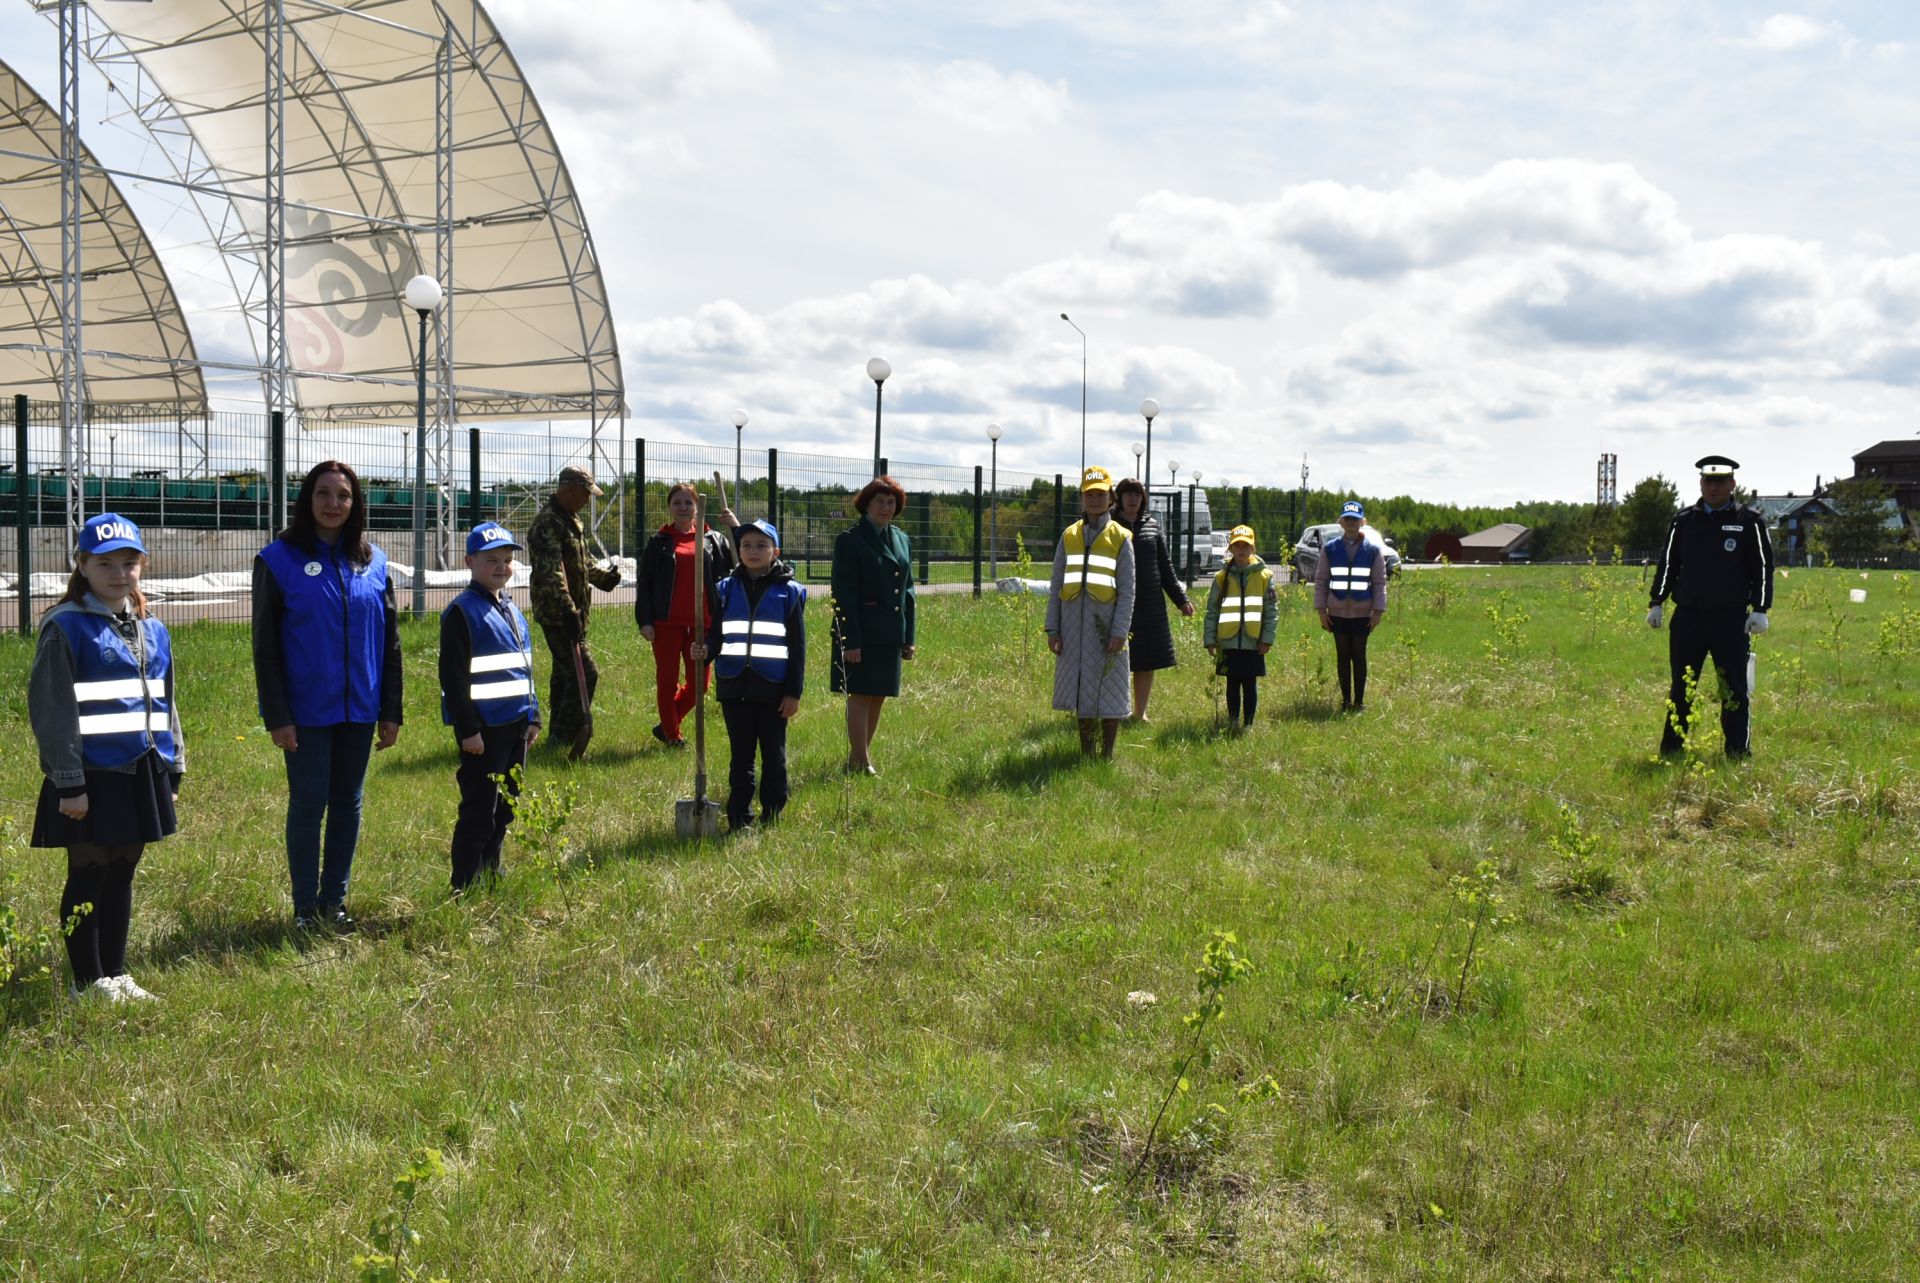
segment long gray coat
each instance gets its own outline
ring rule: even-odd
[[[1056,542],[1045,625],[1046,633],[1062,637],[1062,652],[1057,656],[1052,708],[1083,718],[1125,718],[1131,713],[1131,679],[1128,650],[1107,655],[1105,647],[1115,628],[1124,636],[1133,617],[1137,575],[1131,538],[1122,545],[1116,570],[1116,601],[1102,604],[1085,592],[1070,602],[1062,599],[1067,557],[1064,540]],[[1111,517],[1087,518],[1084,534],[1090,544]]]

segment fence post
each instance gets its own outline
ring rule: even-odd
[[[769,448],[767,468],[767,501],[768,521],[778,529],[780,525],[780,512],[778,480],[778,448]]]
[[[646,445],[644,437],[637,437],[635,444],[635,499],[634,504],[635,524],[634,541],[637,550],[644,548],[645,542],[642,536],[646,529]]]
[[[481,437],[479,427],[469,427],[469,528],[477,526],[484,520],[481,475]]]
[[[286,447],[284,411],[274,410],[270,416],[269,484],[271,490],[269,517],[272,531],[277,532],[286,527]],[[164,497],[165,481],[162,477],[161,491]]]
[[[1241,497],[1241,524],[1251,525],[1252,521],[1251,506],[1251,485],[1242,486]]]
[[[1194,536],[1197,525],[1197,508],[1196,487],[1190,485],[1188,491],[1188,518],[1186,534],[1186,572],[1188,583],[1192,582],[1196,572]]]
[[[18,610],[18,630],[23,636],[31,633],[31,531],[26,500],[27,486],[32,479],[29,463],[29,409],[27,395],[17,393],[14,399],[15,443]]]
[[[983,555],[982,532],[982,491],[983,479],[981,465],[974,465],[973,505],[973,532],[972,565],[973,597],[980,598],[982,589],[982,559]]]
[[[1063,474],[1055,473],[1054,518],[1053,526],[1055,533],[1055,543],[1057,544],[1060,534],[1064,529],[1064,510],[1063,503],[1064,499]]]
[[[926,514],[922,521],[921,536],[919,540],[920,552],[919,584],[925,585],[930,583],[930,545],[933,537],[932,520],[932,500],[930,496],[924,499]]]
[[[1169,495],[1169,509],[1172,527],[1171,534],[1173,550],[1177,552],[1181,546],[1182,512],[1182,498],[1176,486]],[[1183,581],[1191,582],[1183,567],[1177,570]]]

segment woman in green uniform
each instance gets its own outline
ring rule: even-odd
[[[894,524],[905,507],[905,493],[891,477],[881,476],[868,483],[853,499],[862,519],[836,538],[831,577],[834,622],[830,689],[848,695],[846,718],[849,752],[846,770],[877,776],[870,750],[885,700],[899,693],[903,660],[911,660],[915,654],[914,589],[909,537]]]

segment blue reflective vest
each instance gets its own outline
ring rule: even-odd
[[[1372,578],[1376,573],[1384,574],[1384,560],[1376,545],[1362,538],[1350,562],[1347,550],[1347,539],[1338,535],[1325,545],[1322,552],[1328,559],[1330,592],[1342,600],[1372,598]]]
[[[277,538],[259,554],[276,580],[285,605],[279,638],[288,699],[296,725],[309,726],[378,722],[387,626],[385,601],[388,579],[386,555],[374,546],[369,564],[359,568],[335,546],[321,541],[312,553]]]
[[[770,584],[761,595],[757,608],[750,608],[745,582],[732,575],[718,585],[722,647],[715,661],[715,670],[721,677],[734,678],[748,670],[774,684],[784,683],[789,661],[786,616],[792,604],[804,605],[807,589],[789,579]]]
[[[152,748],[171,767],[179,758],[172,732],[168,681],[171,669],[170,636],[162,623],[149,617],[140,621],[146,669],[110,617],[80,609],[53,611],[46,617],[65,633],[74,659],[74,689],[84,768],[91,769],[120,769],[132,764]]]
[[[458,610],[465,618],[471,645],[468,693],[483,725],[499,726],[534,717],[538,708],[534,690],[530,631],[524,615],[509,597],[496,604],[492,598],[470,587],[455,598],[446,611]],[[441,707],[444,724],[454,724],[443,690]]]

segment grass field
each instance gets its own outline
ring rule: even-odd
[[[430,627],[406,628],[409,722],[398,748],[376,759],[352,901],[365,933],[310,941],[289,934],[282,846],[284,775],[254,712],[244,630],[195,624],[174,635],[192,758],[178,836],[151,850],[140,874],[132,970],[163,1002],[143,1009],[75,1007],[44,980],[21,982],[0,1043],[0,1279],[346,1279],[412,1150],[438,1148],[448,1170],[419,1189],[413,1262],[447,1279],[1902,1280],[1920,1275],[1920,770],[1920,595],[1909,577],[1792,571],[1761,644],[1753,761],[1651,762],[1665,691],[1665,638],[1647,631],[1638,570],[1409,574],[1375,643],[1367,713],[1335,715],[1331,650],[1293,587],[1253,731],[1221,734],[1194,621],[1181,627],[1182,660],[1111,765],[1081,764],[1067,720],[1049,712],[1038,599],[923,601],[920,655],[875,744],[881,779],[845,778],[839,704],[824,693],[824,628],[812,636],[813,684],[793,733],[796,800],[777,831],[697,848],[672,841],[672,800],[690,793],[691,761],[653,746],[650,667],[623,611],[601,622],[600,738],[578,768],[537,757],[535,786],[578,785],[574,864],[559,875],[510,842],[505,883],[476,902],[446,897],[453,749],[436,713]],[[11,820],[6,892],[30,924],[53,917],[62,859],[20,840],[39,780],[23,704],[28,646],[0,642],[0,792]],[[1128,1178],[1185,1040],[1200,956],[1214,930],[1232,930],[1255,972],[1228,990],[1210,1065],[1192,1064],[1138,1181]],[[1487,910],[1462,984],[1472,889]]]

